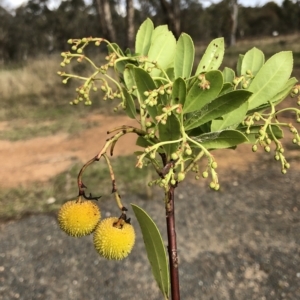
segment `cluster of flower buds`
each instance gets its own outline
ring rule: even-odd
[[[295,98],[293,97],[297,97],[297,103],[300,107],[300,85],[298,84],[297,86],[296,84],[290,94],[291,96],[291,97]],[[300,118],[298,115],[298,119]]]
[[[254,77],[251,70],[247,70],[245,74],[239,77],[235,77],[232,83],[234,84],[235,88],[240,84],[241,86],[241,88],[246,89],[248,88],[251,82]]]
[[[200,74],[198,77],[199,82],[200,80],[199,85],[199,87],[203,89],[203,90],[207,90],[210,89],[210,82],[206,80],[205,75],[206,74]]]

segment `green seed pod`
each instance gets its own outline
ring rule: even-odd
[[[210,188],[213,189],[215,189],[216,185],[215,182],[211,182],[210,184]]]
[[[189,148],[188,148],[185,150],[185,154],[189,156],[192,155],[192,150]]]
[[[266,142],[269,146],[270,145],[272,141],[270,140],[272,139],[268,138],[267,137]]]
[[[208,176],[209,175],[207,171],[204,171],[202,174],[203,179],[204,178],[207,178]]]
[[[214,169],[218,168],[217,167],[217,163],[218,162],[214,161],[211,163],[211,167]]]
[[[256,152],[258,148],[257,145],[253,145],[252,147],[252,151],[255,152]]]
[[[177,176],[177,177],[178,182],[180,182],[184,180],[185,178],[185,174],[183,172],[179,172]]]
[[[179,158],[178,154],[174,152],[174,153],[171,154],[171,159],[173,160],[177,160]]]
[[[151,159],[155,159],[156,156],[154,152],[151,152],[150,157]]]
[[[269,146],[268,145],[264,147],[264,149],[266,152],[270,152],[270,150],[271,150]]]

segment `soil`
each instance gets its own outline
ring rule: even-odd
[[[116,128],[123,125],[137,125],[135,120],[128,121],[128,117],[119,116],[118,117],[100,115],[89,115],[88,120],[99,124],[99,126],[83,130],[79,134],[70,136],[66,134],[59,134],[51,136],[34,138],[33,139],[17,141],[13,142],[4,140],[0,141],[0,163],[1,167],[0,178],[0,187],[16,187],[36,181],[46,181],[70,167],[76,158],[83,162],[86,162],[98,153],[108,137],[107,130]],[[128,155],[133,153],[137,148],[134,135],[129,134],[125,137],[122,137],[121,143],[126,143],[126,147],[121,147],[117,144],[115,148],[114,155]],[[5,130],[6,126],[2,123],[0,130]]]
[[[86,121],[93,122],[100,125],[80,131],[77,135],[57,134],[52,136],[42,137],[12,142],[4,140],[0,140],[0,163],[1,167],[0,178],[0,187],[17,187],[21,185],[26,186],[29,182],[46,181],[69,168],[73,164],[74,160],[79,160],[83,163],[89,160],[99,152],[105,143],[106,139],[113,135],[113,133],[109,135],[106,131],[125,125],[138,126],[137,122],[125,116],[107,116],[100,114],[95,114],[88,117]],[[218,162],[219,170],[243,170],[247,169],[249,165],[258,159],[258,155],[251,152],[249,145],[239,146],[237,156],[233,150],[215,152],[214,154]],[[123,155],[128,155],[139,149],[135,144],[136,136],[133,134],[128,134],[120,139],[115,148],[114,152],[114,156]],[[3,121],[0,125],[0,130],[6,130],[10,125]],[[298,151],[291,151],[290,156],[296,156]]]
[[[290,169],[286,175],[281,175],[279,163],[274,161],[270,154],[252,153],[249,146],[246,145],[235,151],[229,150],[224,154],[216,153],[221,177],[221,189],[218,193],[210,190],[207,181],[189,182],[176,189],[176,215],[181,293],[182,300],[205,299],[203,300],[247,300],[252,299],[269,300],[286,299],[295,300],[300,299],[300,178],[299,151],[289,151]],[[154,300],[163,299],[152,276],[139,227],[129,204],[134,203],[142,207],[154,218],[166,242],[164,208],[160,190],[154,190],[154,200],[146,200],[146,195],[132,195],[123,200],[129,208],[128,213],[137,232],[136,244],[130,256],[123,261],[117,262],[107,261],[99,257],[93,248],[92,236],[76,239],[66,236],[58,227],[55,215],[34,215],[0,224],[0,300],[19,299],[67,299],[83,300],[142,299]],[[1,186],[14,186],[38,180],[47,180],[69,167],[74,157],[86,161],[95,155],[101,148],[107,136],[106,129],[125,124],[125,119],[92,115],[104,126],[88,129],[75,136],[60,135],[17,142],[0,141]],[[116,148],[116,155],[130,154],[135,147],[134,137],[127,136],[121,146]],[[103,217],[117,213],[114,201],[110,198],[99,201]]]

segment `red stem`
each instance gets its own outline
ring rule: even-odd
[[[177,248],[176,234],[175,225],[175,220],[174,197],[174,193],[175,187],[171,185],[167,194],[166,211],[167,234],[168,236],[168,252],[169,258],[170,272],[171,294],[172,300],[180,300],[179,281],[178,263]]]

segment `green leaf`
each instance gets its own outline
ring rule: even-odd
[[[181,135],[180,130],[180,124],[178,118],[172,113],[167,119],[166,124],[164,125],[160,123],[158,124],[159,138],[161,142],[178,140],[179,139]],[[171,154],[177,150],[178,146],[179,143],[170,143],[172,144],[167,144],[163,146],[168,158],[170,158]]]
[[[136,145],[142,147],[142,148],[146,148],[146,147],[154,145],[155,143],[150,141],[150,140],[147,139],[142,136],[139,136],[136,141]]]
[[[176,40],[172,32],[164,30],[161,30],[161,33],[155,36],[152,41],[148,54],[148,61],[156,61],[157,65],[161,68],[165,70],[173,64],[176,46]],[[151,76],[157,76],[162,72],[158,69],[154,68],[151,72]],[[146,63],[146,69],[154,65],[150,63]]]
[[[154,26],[152,22],[148,17],[141,25],[138,31],[136,36],[135,47],[135,52],[141,55],[147,55],[151,44],[152,35],[154,28]]]
[[[219,96],[220,96],[229,92],[233,91],[233,84],[229,83],[230,82],[225,82],[223,85],[222,89],[219,94]]]
[[[264,65],[265,59],[264,53],[260,50],[255,47],[248,51],[247,51],[245,55],[244,56],[241,67],[241,75],[245,75],[248,69],[249,70],[250,70],[253,75],[255,76],[262,66]]]
[[[295,77],[293,77],[289,79],[281,90],[271,99],[269,100],[273,103],[277,105],[278,104],[282,101],[289,95],[292,90],[294,86],[298,81]]]
[[[169,31],[168,26],[169,25],[160,25],[156,27],[154,28],[156,29],[154,29],[151,41],[152,42],[159,36],[162,34],[168,34]]]
[[[236,90],[223,95],[222,95],[210,103],[201,110],[191,114],[191,116],[186,120],[184,125],[186,130],[189,130],[197,127],[205,123],[220,117],[240,107],[243,103],[247,101],[252,94],[248,91],[244,90]]]
[[[241,76],[241,71],[242,63],[244,56],[243,54],[239,54],[239,56],[236,69],[237,76]]]
[[[184,105],[185,100],[187,91],[186,84],[184,80],[180,77],[178,77],[174,82],[172,88],[172,104],[180,104]]]
[[[142,233],[147,253],[148,259],[150,263],[154,277],[165,299],[169,298],[170,283],[169,278],[169,274],[168,261],[165,247],[160,233],[156,225],[149,215],[141,208],[135,204],[131,204],[132,208],[139,223]]]
[[[208,46],[198,66],[195,74],[197,75],[197,74],[210,71],[213,70],[217,70],[220,66],[223,60],[225,48],[224,43],[224,38],[218,38],[213,40],[212,40]]]
[[[128,92],[126,88],[122,88],[122,91],[125,98],[125,109],[126,113],[130,118],[135,119],[136,115],[136,109],[135,104],[131,96]]]
[[[191,74],[192,69],[194,60],[194,56],[195,52],[194,46],[192,38],[188,35],[184,33],[182,33],[179,38],[177,42],[175,56],[174,62],[174,66],[175,78],[181,77],[185,78],[189,78]]]
[[[261,129],[261,125],[255,125],[250,127],[250,133],[248,134],[246,134],[247,128],[246,126],[242,126],[237,129],[242,132],[247,136],[249,143],[253,144],[256,143],[256,142],[259,137],[259,130]],[[281,128],[279,126],[275,125],[269,125],[266,131],[270,139],[272,140],[274,139],[272,134],[271,133],[269,126],[271,126],[274,136],[278,139],[282,139],[283,137],[283,132]]]
[[[248,111],[247,115],[250,115],[254,113],[255,112],[262,112],[269,108],[270,108],[270,101],[273,105],[277,105],[278,104],[286,98],[290,93],[294,86],[298,81],[295,77],[293,77],[289,79],[281,90],[268,102],[261,105],[255,108]]]
[[[223,149],[233,147],[240,144],[244,143],[248,141],[247,137],[242,133],[240,131],[234,130],[225,130],[223,131],[217,132],[213,132],[206,134],[201,135],[197,137],[193,137],[193,139],[200,143],[207,149]]]
[[[223,71],[224,82],[227,83],[232,83],[235,77],[235,73],[234,70],[230,69],[232,68],[225,67]]]
[[[276,94],[271,100],[270,98],[270,102],[275,105],[279,104],[282,101],[289,95],[294,86],[298,81],[295,77],[293,77],[289,79],[281,90],[281,91]],[[248,110],[248,115],[250,115],[254,113],[255,112],[262,112],[271,106],[269,102],[264,104],[249,111]]]
[[[144,95],[144,92],[148,91],[148,92],[152,91],[157,88],[152,78],[149,73],[148,73],[144,70],[138,67],[134,68],[134,76],[137,88],[141,102],[144,103],[144,102],[148,97]],[[155,118],[157,115],[157,110],[156,106],[151,106],[147,105],[147,109],[150,115],[155,123],[157,122]]]
[[[227,114],[223,115],[221,120],[213,120],[211,126],[211,131],[218,131],[229,128],[230,127],[237,127],[244,119],[247,113],[249,104],[248,102],[244,102],[241,106],[231,112]]]
[[[267,61],[259,71],[253,80],[248,89],[249,91],[254,92],[252,96],[249,100],[249,109],[255,108],[267,102],[279,92],[285,84],[291,75],[293,64],[292,51],[284,51],[275,54]]]
[[[217,70],[211,71],[205,74],[205,79],[210,82],[210,89],[202,89],[199,85],[200,81],[197,79],[192,86],[189,91],[187,95],[183,110],[184,113],[187,113],[199,110],[207,104],[217,97],[221,90],[223,85],[223,76],[221,72]]]
[[[125,69],[123,73],[124,79],[125,84],[127,88],[127,90],[131,90],[133,86],[137,86],[136,85],[134,74],[134,70],[135,66],[131,64],[127,64]]]

